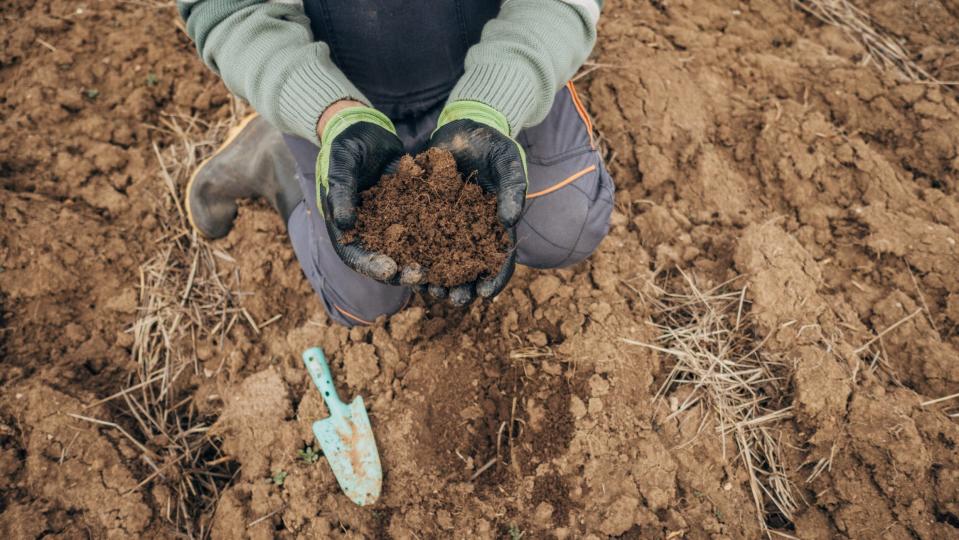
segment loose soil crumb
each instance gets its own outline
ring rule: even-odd
[[[481,276],[495,274],[505,261],[510,242],[506,230],[496,217],[496,197],[484,192],[478,184],[463,180],[449,151],[432,148],[414,157],[408,155],[401,158],[396,174],[384,175],[380,183],[363,193],[355,233],[368,249],[389,255],[402,265],[418,264],[428,269],[427,278],[429,283],[450,287],[470,282]]]

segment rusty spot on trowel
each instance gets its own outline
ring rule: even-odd
[[[366,475],[363,465],[361,445],[357,443],[361,440],[358,436],[357,428],[352,420],[345,420],[346,431],[337,429],[337,435],[343,444],[349,451],[349,456],[351,465],[353,472],[357,479],[365,479]]]

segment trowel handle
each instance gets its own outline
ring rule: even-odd
[[[320,392],[332,417],[346,413],[349,407],[341,401],[336,391],[331,373],[326,358],[321,348],[313,347],[303,352],[302,357],[308,371],[315,385]]]

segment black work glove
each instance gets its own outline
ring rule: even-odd
[[[508,230],[511,247],[505,263],[495,275],[483,277],[474,282],[448,288],[432,284],[425,286],[430,294],[437,298],[449,298],[452,304],[461,306],[469,303],[478,295],[485,298],[492,298],[503,290],[514,272],[516,260],[516,236],[515,227],[522,215],[527,189],[527,178],[525,154],[522,148],[510,135],[509,125],[505,117],[494,109],[482,103],[473,101],[454,101],[446,105],[440,115],[437,128],[431,136],[429,146],[447,150],[453,155],[460,173],[465,177],[476,171],[478,184],[487,192],[495,194],[497,198],[497,217]]]
[[[388,255],[367,251],[357,238],[348,243],[344,243],[344,234],[355,226],[359,193],[378,183],[385,169],[403,155],[403,146],[391,121],[377,110],[367,107],[349,107],[335,114],[326,124],[321,135],[321,148],[316,162],[317,206],[322,214],[335,251],[347,266],[357,272],[384,283],[412,285],[422,281],[422,270],[409,268],[399,269],[397,263]]]

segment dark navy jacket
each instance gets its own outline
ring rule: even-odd
[[[303,0],[304,8],[316,40],[326,42],[331,50],[332,59],[354,85],[370,99],[375,107],[394,119],[419,115],[442,103],[462,74],[467,50],[480,39],[483,26],[498,15],[500,0]]]

